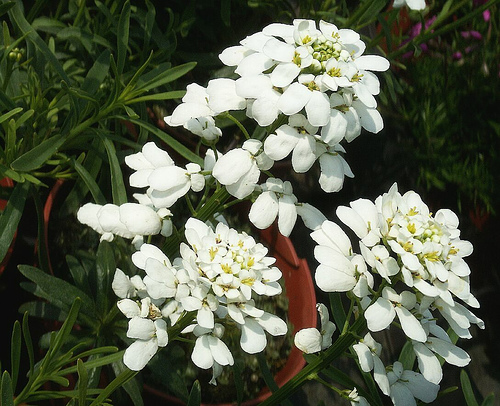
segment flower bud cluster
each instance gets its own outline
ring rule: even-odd
[[[319,288],[326,292],[349,292],[358,303],[359,310],[366,320],[369,333],[354,347],[363,372],[374,371],[374,378],[383,393],[391,397],[395,405],[412,404],[416,398],[428,403],[436,398],[442,376],[440,358],[451,364],[463,367],[469,363],[470,357],[466,352],[454,344],[446,331],[450,327],[459,338],[472,338],[469,330],[472,324],[484,329],[484,323],[465,306],[479,307],[479,303],[470,291],[469,275],[470,270],[464,258],[472,253],[472,245],[467,241],[461,240],[457,216],[451,211],[443,208],[433,215],[417,193],[410,191],[401,196],[395,183],[388,192],[377,198],[374,202],[364,199],[359,199],[337,209],[337,215],[343,223],[349,227],[359,239],[360,254],[355,253],[348,236],[337,224],[327,220],[310,235],[317,242],[314,253],[319,265],[315,272],[315,279]],[[398,325],[411,344],[417,359],[419,372],[405,371],[399,362],[385,368],[379,356],[382,348],[369,334],[393,328]]]

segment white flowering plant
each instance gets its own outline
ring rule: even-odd
[[[134,151],[122,155],[127,182],[113,159],[109,142],[104,143],[109,156],[113,202],[106,202],[89,174],[73,163],[95,199],[80,204],[75,218],[99,237],[99,247],[93,264],[69,256],[67,261],[74,280],[85,286],[88,266],[96,270],[95,285],[109,288],[96,303],[84,292],[31,266],[20,266],[21,273],[39,286],[30,288],[40,297],[49,298],[57,289],[69,293],[62,301],[68,320],[49,345],[49,361],[70,337],[69,330],[78,319],[81,328],[96,326],[100,306],[108,310],[106,329],[121,352],[103,345],[98,333],[92,349],[75,358],[71,350],[57,362],[56,375],[77,371],[79,379],[76,391],[68,395],[83,404],[104,404],[117,387],[123,387],[135,405],[143,404],[139,387],[141,373],[175,341],[187,343],[188,357],[198,369],[211,371],[210,385],[217,385],[222,372],[236,365],[228,334],[248,356],[262,353],[274,338],[292,334],[286,320],[258,305],[283,294],[282,273],[256,231],[275,226],[283,237],[291,236],[299,218],[313,244],[314,267],[312,274],[319,297],[327,299],[317,304],[318,325],[298,330],[290,340],[304,355],[308,365],[278,389],[270,380],[272,391],[261,405],[288,404],[292,395],[310,381],[315,379],[351,405],[414,405],[433,402],[449,390],[442,387],[444,362],[465,368],[472,359],[459,343],[485,324],[471,309],[480,307],[470,288],[470,269],[465,259],[472,253],[472,243],[461,239],[458,216],[452,210],[440,209],[433,214],[415,191],[400,191],[397,182],[373,200],[361,198],[335,208],[337,221],[327,218],[313,201],[300,201],[294,192],[294,176],[279,177],[278,162],[288,162],[291,174],[313,174],[323,194],[339,192],[355,176],[349,164],[348,144],[366,132],[376,134],[384,129],[384,118],[379,109],[380,75],[391,70],[391,54],[381,56],[381,47],[372,53],[361,34],[349,27],[350,18],[341,25],[321,19],[294,18],[290,23],[271,23],[218,53],[226,74],[209,79],[205,86],[190,82],[179,103],[162,118],[166,127],[197,140],[194,151],[164,135],[161,141],[142,136]],[[103,389],[86,392],[89,372],[111,365],[117,378]],[[348,359],[360,370],[361,381],[334,367],[335,360]],[[394,1],[394,19],[401,6],[419,14],[426,8],[425,1]],[[152,129],[127,109],[128,116],[114,115],[145,130]],[[198,381],[185,398],[191,404],[201,404]],[[47,381],[60,382],[40,367],[30,370]],[[474,398],[464,373],[463,391],[467,399]],[[1,393],[14,397],[6,388],[12,386],[8,372]],[[372,11],[367,1],[356,11],[362,16]],[[134,77],[120,95],[124,97],[134,90]],[[397,352],[389,347],[387,336],[401,344]],[[65,363],[76,361],[78,366],[60,370]],[[32,391],[38,390],[40,383],[30,381]],[[170,100],[176,93],[156,97]],[[21,334],[17,326],[13,337]]]

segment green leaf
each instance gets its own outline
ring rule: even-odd
[[[69,336],[78,316],[78,313],[82,304],[80,297],[75,297],[72,304],[69,312],[66,319],[60,329],[55,336],[54,340],[52,340],[48,351],[42,362],[52,363],[51,358],[55,356],[61,348],[66,341]],[[55,376],[56,377],[50,379],[54,381],[64,385],[63,377]]]
[[[102,139],[108,156],[108,160],[110,168],[111,176],[111,182],[113,201],[114,204],[119,205],[126,203],[128,200],[125,186],[119,160],[118,159],[115,147],[112,141],[108,138],[103,136]]]
[[[0,116],[0,124],[4,122],[14,115],[22,111],[24,109],[20,107],[17,107],[6,113]]]
[[[475,397],[469,377],[465,369],[462,369],[460,373],[460,380],[462,389],[467,406],[479,406],[479,405]]]
[[[5,208],[0,216],[0,262],[4,259],[10,247],[17,230],[18,225],[23,212],[28,193],[31,187],[29,183],[18,183],[14,188]]]
[[[136,371],[132,371],[128,369],[121,373],[111,382],[106,386],[101,393],[89,406],[98,406],[102,404],[109,396],[112,393],[118,388],[124,385],[128,381],[134,377],[137,373]]]
[[[110,64],[110,53],[109,49],[104,50],[96,60],[93,65],[89,70],[82,84],[81,89],[89,94],[93,94],[97,92],[109,72]]]
[[[72,306],[75,299],[79,297],[83,305],[82,312],[92,317],[95,317],[95,307],[93,302],[90,297],[82,291],[71,284],[59,278],[49,275],[34,267],[26,265],[19,265],[18,267],[21,273],[36,284],[38,288],[45,292],[50,301],[54,299],[65,305],[67,311]]]
[[[201,402],[201,386],[198,380],[196,380],[193,384],[190,393],[188,401],[187,406],[200,406]]]
[[[403,347],[400,354],[399,358],[399,362],[401,362],[402,363],[405,370],[412,370],[416,357],[415,353],[413,349],[413,346],[410,341],[407,341]]]
[[[6,2],[0,5],[0,16],[1,16],[9,11],[15,4],[15,2]]]
[[[330,309],[332,313],[332,316],[337,327],[341,332],[346,321],[346,314],[342,302],[342,296],[337,292],[329,293],[330,305]]]
[[[126,1],[120,14],[120,17],[118,22],[117,37],[117,70],[119,75],[123,74],[127,52],[128,41],[129,37],[130,23],[130,13],[131,9],[129,1]]]
[[[142,384],[136,379],[131,379],[126,382],[122,386],[125,390],[131,399],[134,406],[144,406],[144,402],[142,396]],[[128,369],[121,360],[119,361],[113,362],[112,367],[115,374],[117,376]]]
[[[12,384],[10,376],[8,372],[4,371],[2,375],[0,395],[0,404],[3,406],[14,406],[14,394],[12,390]]]
[[[87,169],[73,158],[70,162],[71,166],[73,167],[80,177],[80,178],[84,183],[87,187],[96,203],[103,205],[107,203],[107,201],[92,175],[87,171]]]
[[[192,162],[200,165],[201,167],[203,164],[203,159],[199,156],[193,152],[181,143],[163,131],[152,125],[146,122],[139,119],[135,119],[122,116],[117,117],[128,121],[141,127],[155,135],[182,156]]]
[[[185,95],[186,91],[182,90],[180,91],[173,91],[158,93],[155,94],[138,97],[130,100],[127,100],[127,104],[131,104],[141,102],[155,100],[160,100],[179,99],[183,97]]]
[[[22,323],[22,328],[23,336],[29,361],[29,376],[33,376],[34,366],[35,361],[34,357],[34,353],[33,344],[30,331],[28,322],[29,322],[28,312],[25,312],[23,316]]]
[[[16,390],[16,387],[19,374],[19,370],[21,354],[21,327],[19,321],[16,320],[13,327],[11,341],[11,363],[12,385],[12,390],[15,394]]]
[[[184,75],[190,71],[196,66],[196,62],[190,62],[169,69],[167,64],[160,64],[159,66],[145,74],[139,79],[137,83],[136,90],[148,91],[152,89],[173,81]]]
[[[33,116],[35,110],[31,109],[30,110],[26,111],[22,116],[17,119],[15,123],[16,127],[16,129],[19,129],[27,120]]]
[[[77,370],[79,379],[77,384],[78,390],[78,402],[79,406],[86,406],[87,387],[88,381],[88,372],[81,359],[77,359]]]
[[[104,314],[108,313],[111,307],[109,302],[113,277],[116,270],[116,264],[113,250],[110,243],[106,241],[102,241],[99,245],[97,252],[96,269],[97,272],[96,277],[97,288],[96,297],[96,305],[100,314],[104,315]],[[114,306],[115,301],[112,301],[112,306]]]
[[[492,393],[485,398],[481,404],[481,406],[494,406],[495,402],[495,395],[496,394]]]
[[[56,135],[44,141],[12,162],[11,167],[13,170],[27,172],[37,169],[43,165],[49,158],[53,156],[64,143],[67,138],[60,135]]]
[[[113,354],[89,360],[84,363],[88,371],[102,366],[111,364],[120,361],[123,357],[124,351],[120,351],[122,352],[117,352]],[[76,372],[76,366],[72,366],[67,368],[59,370],[58,374],[63,375],[67,375]],[[99,351],[99,348],[95,349]],[[107,348],[109,347],[104,347]]]
[[[37,49],[50,63],[61,78],[68,83],[71,83],[62,66],[57,58],[44,41],[28,22],[24,16],[23,10],[20,2],[17,2],[9,11],[12,22],[18,27],[22,34],[26,34],[29,41],[34,44]]]
[[[90,288],[88,278],[88,274],[85,269],[77,258],[68,254],[65,259],[68,266],[69,271],[71,275],[75,285],[80,289],[90,295]]]

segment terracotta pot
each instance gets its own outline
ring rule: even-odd
[[[288,317],[293,326],[292,337],[299,329],[310,327],[316,327],[317,322],[316,298],[314,285],[309,267],[306,260],[299,258],[290,239],[281,235],[274,226],[260,232],[262,241],[269,249],[269,255],[276,257],[276,265],[282,272],[287,296],[289,301]],[[280,388],[299,372],[306,364],[302,352],[292,345],[289,357],[284,367],[274,377],[277,384]],[[148,398],[153,396],[156,405],[186,405],[182,401],[148,385],[143,385]],[[243,402],[241,406],[248,406],[257,405],[272,394],[266,386],[256,398]],[[232,406],[237,403],[221,403],[216,406]],[[202,404],[202,406],[215,406],[211,404]]]

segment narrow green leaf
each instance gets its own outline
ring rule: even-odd
[[[196,66],[196,62],[191,62],[176,66],[172,68],[168,68],[165,64],[160,64],[159,66],[145,74],[139,79],[135,90],[138,91],[138,90],[147,91],[173,81],[184,75],[190,71]]]
[[[22,328],[23,336],[29,361],[29,375],[33,377],[34,363],[35,363],[34,354],[33,344],[29,327],[29,317],[27,312],[24,312],[22,322]]]
[[[27,111],[24,114],[16,120],[16,129],[19,129],[27,120],[33,116],[35,110],[31,109]]]
[[[112,393],[118,388],[122,386],[136,375],[137,373],[136,371],[132,371],[127,369],[119,375],[111,382],[105,387],[101,393],[89,406],[97,406],[102,404],[109,396]]]
[[[26,265],[19,265],[18,267],[21,273],[36,284],[38,288],[45,292],[50,301],[59,301],[66,306],[67,310],[72,306],[76,298],[80,298],[83,304],[82,312],[92,317],[95,317],[95,308],[92,299],[82,291],[71,284],[59,278],[49,275],[34,267]]]
[[[12,116],[22,111],[24,109],[20,107],[17,107],[6,113],[0,116],[0,124],[11,118]]]
[[[146,0],[147,11],[144,24],[144,50],[148,50],[150,42],[154,26],[155,26],[156,9],[154,5],[148,0]]]
[[[462,390],[467,406],[479,406],[479,405],[475,397],[469,377],[465,369],[462,369],[460,373],[460,379]]]
[[[123,357],[124,351],[120,351],[122,352],[117,352],[113,354],[93,359],[85,362],[85,365],[88,371],[102,366],[111,364],[120,361]],[[61,370],[57,373],[64,376],[76,372],[76,366],[72,366]]]
[[[78,388],[78,402],[79,406],[86,406],[87,387],[88,381],[88,372],[81,359],[77,359],[77,367],[78,377],[79,377],[77,386]]]
[[[47,353],[43,361],[51,362],[50,359],[56,355],[66,341],[75,323],[78,316],[78,313],[82,304],[82,300],[78,297],[75,297],[72,304],[71,308],[68,314],[66,319],[60,329],[55,336],[54,340],[51,340],[51,344]],[[51,376],[51,380],[64,385],[63,380],[67,379],[56,375],[53,379]]]
[[[99,314],[104,315],[108,313],[110,309],[110,300],[111,285],[116,268],[116,264],[113,250],[107,241],[102,241],[99,245],[97,252],[96,267],[97,274],[96,277],[97,286],[96,299],[96,304]],[[114,306],[114,301],[112,303]]]
[[[14,406],[14,394],[12,390],[12,384],[10,376],[8,372],[4,371],[2,375],[1,385],[0,404],[3,406]]]
[[[118,24],[117,35],[117,69],[120,76],[123,72],[127,53],[128,40],[129,38],[130,22],[130,10],[131,12],[130,2],[126,1],[121,12]]]
[[[485,398],[481,404],[481,406],[494,406],[495,402],[495,395],[496,394],[492,393]]]
[[[70,161],[71,166],[73,167],[87,187],[96,203],[103,205],[107,203],[106,199],[103,194],[92,175],[88,172],[86,168],[74,159]]]
[[[37,169],[43,165],[49,158],[53,156],[64,143],[67,138],[60,135],[56,135],[44,141],[12,162],[11,164],[11,168],[18,171],[28,172]]]
[[[15,394],[16,391],[16,387],[19,374],[20,361],[21,355],[21,327],[19,321],[16,320],[13,327],[11,339],[11,368],[12,390]]]
[[[22,34],[26,34],[29,41],[34,44],[37,49],[50,63],[62,79],[68,83],[71,83],[62,66],[57,58],[44,41],[28,22],[24,16],[23,10],[20,2],[17,2],[9,11],[12,22],[16,24]]]
[[[9,11],[15,4],[15,2],[6,2],[0,5],[0,16],[1,16]]]
[[[187,406],[200,406],[201,402],[201,386],[198,380],[196,380],[193,384],[190,393],[188,401]]]
[[[127,121],[127,120],[143,128],[156,136],[163,141],[170,147],[182,156],[192,162],[197,163],[200,165],[203,165],[203,159],[195,153],[189,149],[181,143],[163,131],[152,125],[146,122],[139,119],[135,119],[122,116],[117,117]]]
[[[412,370],[416,357],[415,353],[413,349],[413,346],[410,341],[407,341],[403,347],[400,354],[399,359],[400,362],[402,363],[405,370]]]
[[[87,75],[84,80],[81,87],[82,90],[90,94],[93,94],[98,91],[101,85],[109,72],[110,64],[110,53],[109,49],[104,50],[95,61],[93,65],[89,70]]]
[[[142,396],[143,389],[141,382],[137,379],[130,379],[121,386],[126,391],[130,398],[134,406],[144,406],[144,402]],[[114,362],[112,364],[113,371],[117,377],[119,375],[128,369],[121,360],[120,361]]]
[[[178,91],[172,91],[153,94],[139,97],[129,100],[127,100],[126,104],[131,104],[141,102],[155,100],[160,100],[179,99],[183,97],[185,95],[186,91],[182,90]]]
[[[75,285],[77,287],[86,293],[90,295],[91,293],[89,284],[88,275],[85,269],[82,265],[80,261],[75,257],[67,254],[66,258],[66,263]]]
[[[18,226],[21,217],[24,210],[25,203],[31,186],[29,183],[18,183],[14,188],[5,208],[0,216],[0,262],[4,259],[12,242]]]
[[[113,143],[110,139],[103,136],[102,138],[108,157],[109,166],[110,166],[113,203],[119,205],[127,203],[128,199],[119,160],[117,156],[115,147]]]
[[[338,329],[342,330],[346,320],[346,314],[343,305],[342,300],[342,296],[337,292],[329,293],[330,307],[334,321]]]

